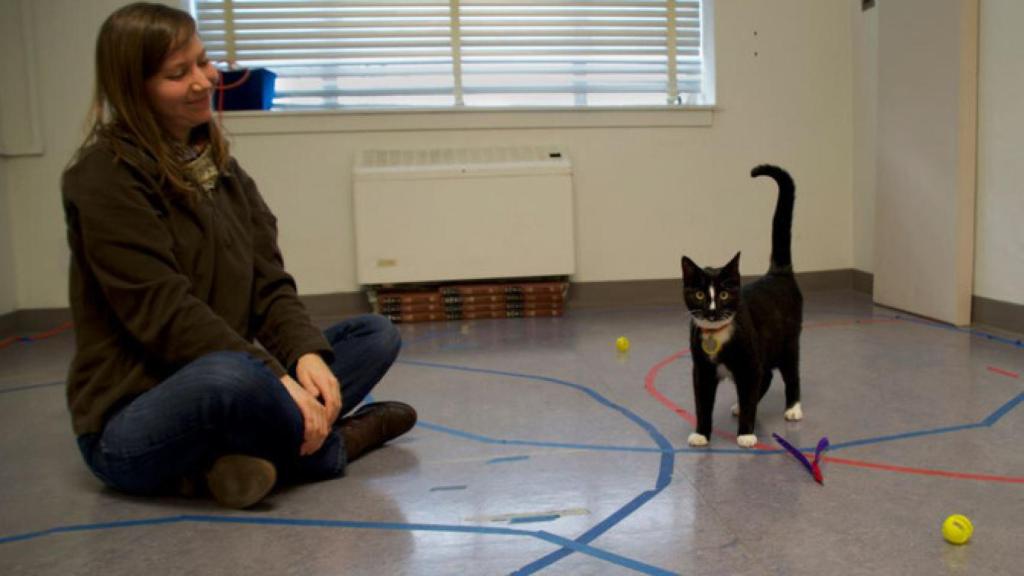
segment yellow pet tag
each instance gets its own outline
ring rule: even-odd
[[[717,339],[712,335],[706,335],[702,337],[702,348],[704,352],[710,356],[714,356],[720,350],[721,346]]]

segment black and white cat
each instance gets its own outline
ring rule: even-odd
[[[750,172],[752,177],[769,176],[777,182],[778,196],[773,219],[771,259],[768,273],[756,281],[741,287],[738,252],[723,268],[701,268],[686,256],[682,258],[684,298],[691,315],[690,344],[693,362],[693,381],[697,414],[697,429],[687,438],[690,446],[707,446],[712,430],[712,415],[718,383],[725,377],[735,382],[738,400],[732,411],[739,417],[737,444],[748,449],[758,444],[754,429],[758,403],[767,391],[771,382],[773,369],[778,369],[785,383],[786,409],[783,415],[787,421],[798,421],[803,417],[800,400],[799,361],[799,342],[802,325],[802,296],[794,277],[791,256],[791,234],[795,189],[791,176],[784,169],[770,165],[759,165]]]

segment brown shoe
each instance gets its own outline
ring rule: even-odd
[[[275,466],[268,460],[251,456],[233,454],[219,457],[206,475],[207,486],[214,499],[223,506],[238,509],[243,509],[254,505],[263,499],[275,485],[277,475]]]
[[[412,428],[417,420],[416,411],[409,405],[399,402],[378,402],[364,405],[351,416],[342,419],[338,428],[343,435],[348,462],[352,461],[364,454],[403,434]]]

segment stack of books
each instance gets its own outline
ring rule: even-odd
[[[374,312],[386,316],[393,322],[403,322],[407,323],[416,322],[442,321],[447,319],[444,310],[440,293],[435,290],[431,291],[400,291],[371,293],[370,297]]]
[[[397,323],[531,317],[561,317],[564,313],[569,283],[561,281],[516,281],[504,283],[470,283],[446,284],[433,287],[407,290],[383,289],[371,292],[370,297],[374,311]]]

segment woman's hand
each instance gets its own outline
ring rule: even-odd
[[[325,408],[328,425],[332,425],[340,414],[342,407],[341,387],[338,380],[319,354],[309,353],[300,357],[296,366],[296,376],[303,388],[315,398],[319,398]]]
[[[300,448],[300,456],[306,456],[314,453],[321,447],[330,429],[330,425],[328,421],[326,408],[320,402],[289,375],[285,375],[280,379],[296,403],[304,419],[304,441]]]

